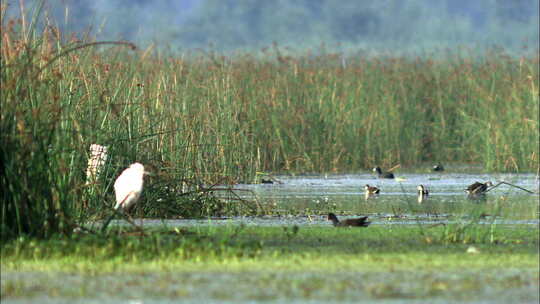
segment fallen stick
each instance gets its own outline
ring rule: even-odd
[[[386,171],[391,172],[396,169],[402,167],[400,166],[402,165],[398,164],[396,165]]]
[[[531,194],[534,194],[535,192],[529,190],[513,184],[502,181],[500,182],[486,190],[485,192],[487,192],[501,185],[501,184],[505,184],[522,190],[527,192]]]

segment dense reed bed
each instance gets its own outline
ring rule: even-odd
[[[337,56],[304,57],[276,62],[245,56],[210,61],[204,58],[151,57],[142,53],[110,49],[101,51],[85,50],[61,58],[27,87],[42,86],[43,90],[35,104],[25,105],[26,109],[49,107],[48,115],[64,121],[63,129],[76,134],[77,144],[85,148],[92,142],[109,144],[116,154],[151,159],[168,168],[177,168],[189,175],[207,176],[214,181],[224,176],[233,181],[250,179],[256,171],[337,172],[355,171],[378,164],[388,166],[398,163],[409,167],[424,161],[451,161],[480,163],[488,170],[517,172],[537,169],[538,163],[538,58],[512,58],[500,53],[491,53],[475,62],[459,56],[436,61],[428,58],[354,58],[343,68]],[[26,75],[8,79],[20,85]]]
[[[38,33],[32,23],[2,20],[1,47],[1,108],[2,214],[2,229],[40,235],[73,227],[70,223],[87,215],[87,210],[99,210],[110,194],[112,181],[119,171],[133,161],[140,161],[154,170],[153,185],[197,184],[254,182],[258,172],[352,172],[376,165],[387,166],[395,165],[412,166],[427,161],[480,163],[488,171],[525,171],[538,169],[539,56],[512,58],[499,49],[477,57],[455,53],[434,57],[341,58],[339,54],[282,57],[276,45],[274,51],[261,54],[240,54],[232,57],[163,55],[150,49],[134,51],[129,43],[86,43],[75,37],[66,37],[51,26]],[[109,159],[98,183],[84,186],[89,145],[94,143],[109,147]]]

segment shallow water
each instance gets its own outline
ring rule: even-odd
[[[534,174],[453,174],[402,174],[396,179],[379,179],[369,174],[317,176],[276,176],[280,183],[270,184],[241,184],[234,187],[236,194],[246,200],[257,201],[271,210],[271,215],[259,216],[244,216],[201,219],[179,219],[167,220],[145,219],[136,221],[148,226],[173,226],[228,225],[281,226],[295,225],[302,226],[319,226],[330,225],[326,217],[329,211],[345,217],[367,215],[374,225],[413,224],[432,224],[471,220],[481,224],[520,224],[539,225],[539,209],[538,180]],[[502,181],[536,192],[532,194],[506,184],[502,184],[492,189],[485,195],[471,198],[463,191],[467,186],[477,181],[484,182],[489,180],[496,184]],[[381,188],[380,195],[365,197],[363,187],[367,184]],[[422,183],[430,192],[428,197],[419,202],[416,187]],[[125,221],[115,220],[111,225],[125,225]],[[227,192],[215,193],[226,199]]]
[[[430,192],[429,198],[439,201],[460,201],[467,197],[464,189],[469,185],[477,181],[483,182],[491,180],[494,184],[504,181],[537,193],[532,195],[522,190],[503,184],[489,191],[489,196],[494,197],[522,198],[529,197],[538,199],[539,182],[534,174],[499,174],[495,175],[451,174],[403,174],[394,179],[379,179],[367,174],[359,174],[357,175],[333,175],[322,177],[318,176],[308,177],[291,177],[285,176],[277,177],[281,184],[238,185],[234,188],[249,189],[262,198],[278,200],[283,203],[290,204],[300,203],[302,199],[319,200],[337,199],[342,200],[352,200],[356,201],[364,198],[364,186],[368,184],[380,188],[382,193],[378,196],[383,200],[389,200],[416,201],[417,193],[416,187],[421,184],[427,187]]]
[[[241,273],[229,272],[225,270],[218,273],[200,272],[174,273],[166,272],[93,274],[71,273],[12,272],[3,274],[2,284],[21,285],[34,293],[27,297],[2,299],[3,303],[172,303],[181,299],[183,303],[326,303],[330,302],[357,303],[359,299],[367,299],[373,303],[450,303],[458,301],[464,303],[538,303],[538,270],[525,271],[508,269],[496,269],[491,273],[465,272],[366,272],[354,270],[329,276],[315,270],[300,272],[267,272]],[[538,180],[534,174],[500,174],[484,175],[444,174],[400,174],[397,180],[376,179],[371,174],[315,176],[277,176],[281,184],[236,185],[237,194],[249,200],[256,200],[273,211],[271,215],[256,217],[238,217],[199,219],[154,220],[146,219],[141,222],[146,226],[203,226],[207,225],[306,226],[331,226],[325,217],[328,212],[339,213],[341,218],[367,214],[374,225],[415,224],[433,224],[472,220],[480,223],[512,225],[517,224],[539,225],[538,215],[539,209]],[[491,191],[482,199],[469,199],[463,190],[471,183],[488,180],[494,182],[505,181],[536,192],[531,194],[507,185],[501,185]],[[381,188],[381,194],[365,200],[363,188],[366,183]],[[416,188],[421,183],[430,190],[429,198],[421,203],[417,201]],[[520,281],[514,288],[507,288],[507,282]],[[392,294],[390,298],[377,296],[382,291]],[[112,225],[127,225],[124,221],[116,220]],[[313,284],[316,288],[304,288]],[[218,193],[226,198],[227,193]]]
[[[396,179],[379,179],[370,174],[290,177],[291,176],[278,176],[279,184],[237,185],[234,189],[242,189],[236,194],[247,199],[256,199],[263,203],[270,204],[278,214],[297,214],[310,215],[330,212],[386,218],[392,217],[402,223],[407,223],[412,219],[443,219],[449,216],[465,216],[473,214],[484,214],[500,220],[504,218],[506,223],[527,223],[538,224],[539,199],[538,192],[539,186],[537,177],[533,174],[446,174],[399,174]],[[463,190],[469,185],[477,181],[491,181],[495,184],[503,181],[536,192],[532,194],[503,183],[489,191],[486,195],[475,198],[469,197]],[[365,198],[363,187],[367,184],[381,188],[381,194]],[[416,187],[422,183],[430,192],[429,196],[419,203]],[[299,218],[300,223],[313,223],[312,216],[307,222]]]

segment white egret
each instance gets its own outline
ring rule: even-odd
[[[116,204],[114,208],[116,211],[123,212],[135,205],[139,198],[143,189],[144,177],[149,172],[145,172],[143,164],[138,163],[134,163],[124,170],[116,180],[114,184],[114,187],[116,199]],[[104,231],[115,214],[114,214],[104,223],[102,230]]]
[[[114,186],[116,201],[115,209],[119,210],[120,208],[126,210],[133,206],[138,200],[142,191],[143,187],[143,178],[145,173],[143,165],[139,163],[133,163],[130,167],[124,170],[121,174],[116,180]]]

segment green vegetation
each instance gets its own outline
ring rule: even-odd
[[[47,294],[57,297],[95,297],[96,290],[101,294],[97,297],[137,293],[144,289],[145,298],[198,297],[220,299],[232,298],[253,300],[266,294],[269,298],[332,299],[350,300],[355,296],[363,295],[368,298],[405,298],[496,299],[497,295],[506,293],[530,301],[537,297],[538,283],[538,228],[533,226],[503,226],[481,228],[484,234],[494,234],[492,239],[449,242],[439,237],[445,235],[444,227],[423,228],[398,225],[374,225],[366,229],[351,228],[313,227],[300,228],[228,226],[222,227],[196,227],[171,230],[156,230],[146,236],[125,232],[111,235],[106,239],[89,235],[77,235],[70,238],[55,238],[44,241],[20,238],[3,245],[1,250],[2,260],[2,293],[3,299]],[[66,288],[60,280],[42,278],[40,273],[81,278]],[[237,283],[233,289],[218,288],[210,282],[224,283],[234,278]],[[31,281],[14,275],[15,271],[19,273],[36,273]],[[421,235],[421,230],[434,238],[428,239]],[[472,244],[478,252],[466,252]]]
[[[11,267],[25,267],[21,264],[61,259],[73,259],[82,264],[118,262],[133,263],[176,260],[178,264],[191,261],[222,262],[229,259],[237,259],[245,261],[272,258],[283,258],[285,262],[288,256],[310,256],[322,258],[335,254],[416,254],[420,252],[427,254],[460,254],[471,245],[477,246],[481,252],[484,247],[493,255],[508,253],[531,255],[531,259],[523,263],[532,263],[539,241],[536,227],[529,225],[487,225],[471,224],[468,231],[472,237],[467,240],[451,240],[445,237],[451,228],[441,225],[412,226],[408,225],[373,225],[368,228],[333,228],[328,221],[328,227],[261,227],[238,225],[231,225],[219,227],[205,226],[165,229],[148,228],[143,235],[137,230],[116,228],[106,237],[80,233],[68,238],[64,237],[55,237],[48,240],[21,238],[4,243],[1,250],[4,266],[16,261],[22,263]],[[95,267],[94,271],[107,271],[98,264],[93,264],[86,267]],[[333,267],[330,262],[322,267]],[[385,220],[377,220],[377,224],[382,224]],[[385,267],[390,265],[378,265],[375,267]],[[404,269],[411,266],[403,264]],[[69,268],[77,266],[64,265]],[[444,267],[451,267],[450,263]]]
[[[263,212],[262,206],[225,205],[200,185],[257,182],[257,172],[352,172],[377,164],[386,167],[396,164],[411,166],[426,161],[481,163],[486,170],[518,172],[538,169],[539,142],[538,129],[539,56],[517,58],[508,56],[501,50],[490,51],[480,58],[454,53],[432,57],[353,57],[343,64],[340,54],[284,56],[277,45],[262,58],[249,54],[221,57],[211,53],[204,57],[181,57],[152,55],[152,49],[132,51],[130,43],[84,43],[75,37],[67,38],[52,26],[38,33],[36,18],[27,23],[2,18],[0,77],[1,83],[0,159],[4,167],[0,174],[2,237],[25,234],[47,238],[58,232],[70,233],[77,223],[102,217],[110,200],[111,186],[118,172],[134,161],[142,162],[155,173],[145,194],[162,203],[143,214],[199,216]],[[109,147],[109,158],[99,181],[85,185],[88,147],[95,142]]]
[[[331,227],[282,227],[210,226],[168,229],[154,228],[141,232],[118,227],[100,235],[73,228],[109,216],[113,179],[129,164],[139,160],[152,173],[134,215],[160,218],[220,215],[271,214],[273,205],[244,201],[230,192],[215,197],[216,185],[257,182],[265,172],[295,173],[310,172],[356,172],[376,164],[387,167],[399,164],[405,167],[431,162],[480,164],[487,171],[520,172],[538,170],[539,136],[539,55],[515,58],[496,48],[480,56],[455,52],[424,57],[348,57],[328,52],[287,57],[277,45],[261,54],[239,54],[229,58],[210,53],[201,58],[154,55],[152,49],[136,50],[127,42],[82,42],[76,37],[67,38],[53,26],[38,33],[35,19],[28,23],[2,18],[0,70],[0,139],[1,295],[2,301],[26,297],[77,298],[118,297],[215,299],[219,301],[290,299],[337,300],[410,298],[485,299],[533,301],[538,299],[538,226],[495,224],[496,217],[537,218],[537,204],[506,202],[504,197],[467,204],[430,202],[420,205],[408,203],[409,210],[396,209],[393,201],[382,202],[377,210],[391,210],[396,216],[403,212],[448,212],[453,219],[445,225],[402,225],[379,222],[366,229],[338,229]],[[108,146],[108,159],[98,179],[88,184],[85,175],[90,143]],[[374,211],[374,201],[355,205],[364,212]],[[334,202],[324,201],[318,213],[339,206]],[[228,288],[231,278],[237,281],[235,288]]]

